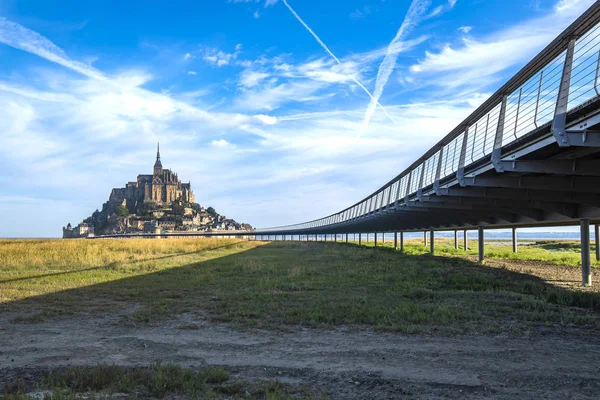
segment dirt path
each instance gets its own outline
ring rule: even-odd
[[[307,384],[327,392],[333,399],[428,398],[446,396],[453,398],[598,398],[600,394],[600,338],[571,335],[564,337],[552,334],[536,337],[488,336],[468,337],[429,337],[363,332],[340,329],[333,331],[301,330],[291,333],[252,331],[237,331],[226,325],[212,323],[200,316],[186,315],[157,327],[124,327],[120,315],[100,317],[81,317],[31,324],[17,324],[8,322],[15,316],[4,314],[0,316],[0,382],[13,378],[25,368],[33,368],[104,363],[135,365],[157,362],[176,362],[186,366],[223,365],[242,378],[279,380],[286,383]]]

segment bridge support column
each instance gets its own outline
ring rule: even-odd
[[[427,247],[427,231],[425,231],[423,232],[424,242],[424,246]]]
[[[348,238],[349,234],[347,232],[345,235],[345,242],[348,243],[349,242]]]
[[[359,233],[358,239],[358,243],[360,247],[361,246],[362,240],[362,233]]]
[[[484,230],[482,226],[478,227],[478,259],[479,263],[483,264],[484,262]]]
[[[374,236],[374,246],[376,249],[377,245],[377,234],[375,231]]]
[[[468,237],[466,228],[463,232],[463,239],[464,251],[467,251],[468,249]]]
[[[382,232],[382,243],[385,243],[385,232]]]
[[[434,241],[435,240],[434,233],[434,229],[430,230],[430,254],[433,255],[435,250]]]
[[[600,226],[599,224],[595,224],[595,248],[596,260],[599,261],[600,261]]]
[[[337,236],[339,235],[335,234],[334,235],[334,242],[337,242]]]
[[[456,229],[454,232],[454,248],[457,249],[459,248],[458,241],[458,232]]]
[[[398,236],[397,232],[394,232],[394,250],[397,250],[398,248]]]
[[[592,282],[591,272],[590,253],[590,243],[589,220],[587,219],[583,219],[580,221],[581,241],[581,247],[582,269],[582,286],[591,286]]]
[[[400,250],[403,254],[404,250],[404,232],[401,231],[400,234]]]
[[[517,233],[516,228],[512,228],[512,249],[515,254],[518,250]]]

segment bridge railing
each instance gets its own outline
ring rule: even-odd
[[[491,156],[495,146],[502,147],[513,143],[542,126],[552,121],[556,114],[558,104],[564,96],[568,96],[567,111],[571,110],[585,102],[600,95],[600,22],[600,6],[598,1],[561,34],[537,56],[437,144],[399,175],[364,199],[337,213],[315,220],[297,224],[266,229],[271,232],[280,231],[299,231],[331,226],[354,221],[382,212],[421,195],[422,191],[432,187],[436,181],[453,178],[461,167],[467,168]],[[560,93],[561,81],[567,79],[569,91]],[[567,57],[571,45],[572,61]],[[570,76],[565,76],[565,69],[570,70]]]

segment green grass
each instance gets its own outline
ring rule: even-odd
[[[522,241],[519,245],[517,253],[513,253],[510,241],[494,240],[485,242],[485,257],[500,260],[527,261],[537,261],[550,264],[576,267],[581,265],[581,257],[579,241],[552,241],[548,240],[534,241]],[[455,249],[453,239],[436,239],[435,252],[437,256],[477,256],[478,240],[469,239],[467,252],[462,249],[462,239],[459,243],[459,249]],[[423,255],[429,253],[429,246],[424,246],[423,239],[406,241],[405,251],[406,255]],[[595,244],[591,243],[591,265],[595,268],[600,268],[600,261],[595,260]],[[388,238],[385,242],[378,241],[378,247],[393,249],[393,241]],[[372,236],[369,242],[362,241],[362,245],[368,247],[374,247],[374,242]]]
[[[33,323],[79,312],[102,312],[127,309],[132,305],[140,306],[122,322],[134,324],[154,324],[182,313],[202,312],[216,321],[230,322],[243,328],[290,329],[296,326],[328,328],[343,325],[409,333],[522,333],[544,326],[566,329],[573,327],[597,330],[600,293],[555,286],[537,276],[535,266],[526,274],[506,269],[479,265],[468,259],[469,255],[440,240],[438,257],[430,257],[422,245],[412,243],[407,245],[405,255],[387,248],[375,250],[350,244],[281,242],[269,243],[221,239],[138,240],[0,241],[0,311],[17,311],[16,321]],[[517,256],[529,260],[555,257],[547,249],[522,246]],[[544,265],[544,270],[561,271],[562,266]],[[498,252],[500,259],[510,247]],[[488,246],[493,254],[496,246]]]
[[[222,367],[211,366],[196,370],[175,364],[156,364],[146,367],[126,367],[114,365],[103,365],[62,368],[51,370],[41,375],[37,381],[7,383],[0,387],[0,400],[27,400],[36,398],[26,393],[44,392],[44,400],[99,399],[117,398],[152,399],[173,398],[196,399],[234,399],[238,398],[253,399],[281,400],[294,398],[315,399],[322,398],[308,388],[283,384],[272,381],[249,382],[230,379],[230,373]]]

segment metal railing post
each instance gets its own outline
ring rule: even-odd
[[[425,169],[425,161],[423,161],[421,165],[422,165],[421,175],[419,180],[419,184],[417,190],[417,197],[419,201],[422,201],[422,190],[424,181]]]
[[[516,113],[515,120],[515,124],[513,132],[513,137],[514,135],[515,140],[518,139],[516,133],[517,132],[518,120],[520,110],[520,106],[522,95],[522,86],[519,90],[519,95]]]
[[[444,146],[441,146],[440,152],[439,153],[438,164],[436,170],[434,182],[433,186],[435,194],[438,195],[440,194],[439,187],[440,189],[440,180],[441,176],[442,162],[444,154]]]
[[[413,172],[415,170],[411,170],[409,173],[406,185],[406,190],[404,198],[404,201],[405,205],[408,205],[410,194],[410,190]]]
[[[468,125],[465,129],[463,138],[463,142],[461,148],[459,163],[456,174],[456,178],[460,185],[461,186],[465,186],[464,173],[465,166],[466,160],[466,156],[468,137],[469,128]]]
[[[502,165],[501,158],[501,152],[503,135],[504,131],[505,117],[507,101],[507,97],[505,94],[502,99],[499,117],[494,143],[491,160],[497,172],[504,172]]]
[[[538,88],[538,92],[537,96],[536,105],[534,113],[534,124],[536,128],[538,127],[537,122],[537,116],[539,107],[539,103],[541,92],[543,79],[543,75],[544,71],[542,70],[540,73],[540,79]]]
[[[568,108],[568,103],[572,68],[575,42],[575,37],[569,40],[567,48],[563,70],[559,88],[554,117],[552,123],[551,131],[560,147],[567,147],[570,145],[566,129],[566,115]]]

